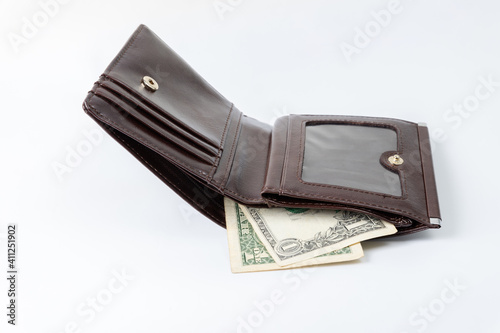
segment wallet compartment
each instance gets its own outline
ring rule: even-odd
[[[315,207],[329,209],[344,209],[368,213],[388,220],[409,232],[415,229],[439,227],[431,222],[432,216],[428,215],[428,206],[437,205],[437,198],[426,195],[423,170],[424,162],[421,158],[421,147],[418,133],[427,130],[414,123],[394,119],[346,116],[291,115],[278,120],[272,138],[279,138],[277,143],[272,142],[270,155],[274,161],[270,161],[267,179],[262,194],[271,205],[308,208]],[[399,165],[391,164],[388,159],[397,154],[403,163]]]

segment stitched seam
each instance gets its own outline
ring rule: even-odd
[[[280,176],[280,181],[279,186],[280,188],[279,193],[282,193],[282,190],[285,185],[286,177],[288,166],[288,160],[290,145],[290,137],[291,133],[290,126],[290,121],[291,123],[290,117],[288,117],[287,126],[287,130],[285,140],[285,149],[282,168],[282,172]]]
[[[244,199],[248,201],[256,202],[260,202],[264,203],[264,202],[263,198],[256,198],[258,199],[246,197],[238,193],[233,191],[226,188],[225,190],[224,188],[224,192],[228,192],[233,194],[236,197]]]
[[[423,216],[412,213],[405,210],[400,209],[381,205],[366,203],[366,202],[347,199],[340,198],[331,196],[326,196],[316,195],[300,192],[295,191],[287,190],[285,194],[295,194],[304,195],[310,198],[315,197],[332,199],[341,201],[341,203],[344,202],[352,203],[363,204],[369,207],[385,208],[391,211],[397,211],[402,213],[406,213],[408,215],[424,221],[426,220],[426,218],[422,218]],[[300,203],[292,203],[286,202],[278,199],[272,198],[276,201],[288,205],[304,205]],[[324,203],[307,203],[307,205],[324,205]]]
[[[240,114],[237,125],[236,130],[231,148],[230,153],[227,164],[223,179],[221,180],[220,184],[226,184],[227,180],[229,176],[230,168],[233,164],[234,158],[233,154],[235,146],[236,146],[237,139],[239,132],[240,125],[242,117],[242,114]]]
[[[380,193],[345,187],[333,185],[321,184],[306,182],[301,179],[299,172],[301,170],[300,166],[300,162],[303,162],[303,149],[304,149],[302,137],[304,136],[302,132],[304,128],[303,124],[306,122],[311,122],[310,120],[303,120],[301,123],[301,133],[300,148],[299,153],[301,158],[298,159],[296,172],[296,176],[299,182],[307,185],[319,187],[332,188],[374,195],[399,199],[407,199],[406,181],[406,177],[402,174],[402,170],[400,170],[400,177],[403,181],[404,195],[402,196],[394,196]],[[403,144],[401,139],[400,130],[396,125],[392,125],[384,123],[377,122],[355,121],[336,121],[329,119],[317,119],[312,122],[321,122],[337,123],[341,122],[351,124],[370,124],[379,125],[375,127],[381,127],[390,129],[394,130],[395,127],[398,140],[398,144],[400,144],[401,155],[403,154],[404,148]],[[319,195],[318,197],[323,197]]]
[[[329,206],[340,207],[337,209],[346,209],[348,210],[351,206],[353,209],[357,209],[361,211],[365,214],[376,214],[376,212],[367,212],[366,210],[372,208],[366,207],[354,207],[340,202],[336,203],[330,203],[327,202],[323,203],[308,203],[307,205],[325,206]],[[389,222],[399,226],[403,224],[402,217],[396,217],[396,219],[394,220],[390,220]],[[270,202],[278,202],[287,205],[289,205],[287,202],[272,198],[274,199]],[[297,205],[303,206],[303,204],[301,203],[290,203],[290,205]],[[386,220],[386,218],[381,217],[379,218]],[[384,213],[388,212],[384,212],[380,211],[380,212]]]
[[[95,93],[89,100],[88,106],[96,113],[109,122],[113,124],[118,128],[128,134],[133,136],[141,141],[163,153],[169,158],[173,160],[182,165],[191,171],[205,175],[207,174],[206,172],[192,167],[172,156],[168,153],[162,149],[151,143],[136,133],[125,128],[113,121],[98,111],[90,104],[91,100],[95,97]]]
[[[146,164],[151,168],[156,171],[158,176],[171,186],[172,186],[180,192],[187,198],[189,198],[189,196],[180,188],[173,183],[169,181],[167,177],[166,177],[157,169],[153,166],[138,152],[122,139],[119,137],[115,137],[118,139],[131,150]],[[218,220],[213,214],[208,211],[204,209],[204,212],[210,216],[215,220]]]
[[[421,141],[420,134],[420,129],[418,126],[417,131],[418,140],[419,148],[418,146],[419,152],[421,154],[419,154],[421,162],[421,169],[423,177],[423,181],[425,197],[426,208],[428,217],[430,218],[429,207],[427,192],[427,188],[428,186],[426,182],[426,174],[424,168],[424,164],[421,145],[420,146]]]
[[[225,136],[226,130],[227,132],[227,127],[233,110],[234,104],[232,103],[227,117],[226,120],[225,124],[220,140],[219,149],[217,153],[217,156],[219,156],[214,163],[211,168],[209,174],[207,174],[207,181],[212,180],[208,177],[212,178],[214,169],[218,163],[217,163],[220,159],[220,154],[222,150],[222,148],[224,144],[223,140]]]
[[[412,122],[399,119],[384,117],[379,117],[363,116],[363,118],[365,118],[377,120],[377,122],[372,122],[376,124],[381,123],[388,120],[392,120],[398,122],[403,122],[410,125],[416,125],[416,124]],[[337,115],[338,119],[339,120],[334,120],[328,119],[328,121],[347,122],[352,120],[347,120],[353,118],[358,120],[359,116],[357,116]],[[300,117],[317,117],[320,115],[302,114],[301,113]],[[354,123],[356,120],[351,121]],[[311,121],[315,121],[314,119]],[[321,121],[321,119],[318,120]]]
[[[267,186],[263,188],[263,191],[268,190],[273,190],[278,191],[280,190],[272,187],[267,187]]]

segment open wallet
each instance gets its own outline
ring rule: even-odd
[[[84,110],[107,132],[181,197],[215,223],[225,228],[224,200],[226,196],[241,204],[252,207],[286,207],[348,210],[372,215],[394,224],[401,235],[432,228],[439,228],[441,220],[427,125],[395,119],[372,117],[337,115],[290,115],[278,118],[273,127],[245,115],[220,94],[147,27],[141,24],[93,87],[82,105]]]

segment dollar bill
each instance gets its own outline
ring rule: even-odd
[[[363,250],[359,243],[337,250],[316,257],[283,267],[275,263],[274,260],[258,237],[249,221],[239,207],[237,203],[225,197],[225,206],[226,222],[230,255],[231,271],[234,273],[263,271],[285,269],[333,263],[358,259],[363,256]]]
[[[397,229],[392,224],[364,214],[340,210],[331,210],[288,208],[254,208],[238,205],[243,212],[276,264],[283,266],[289,265],[321,255],[366,240],[396,233]]]

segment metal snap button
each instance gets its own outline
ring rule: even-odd
[[[404,163],[403,157],[402,159],[398,154],[396,154],[389,157],[388,160],[391,165],[400,165]]]
[[[144,76],[142,79],[142,83],[145,87],[147,89],[153,92],[158,90],[159,89],[159,85],[158,84],[152,77],[148,76]]]

